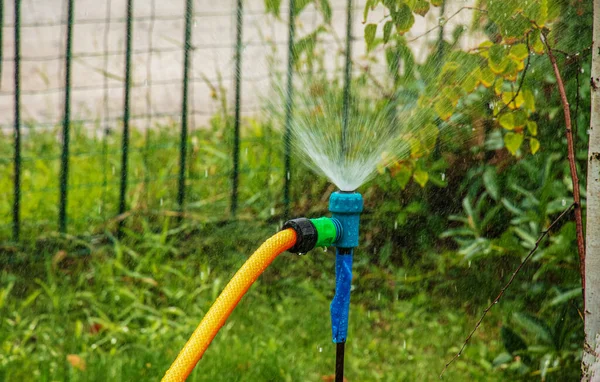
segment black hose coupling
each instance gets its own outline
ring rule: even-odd
[[[316,227],[310,219],[306,218],[298,218],[292,219],[284,223],[282,229],[292,228],[296,232],[297,236],[296,244],[288,251],[292,253],[305,253],[313,249],[317,242],[318,236]]]

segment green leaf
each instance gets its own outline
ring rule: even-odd
[[[367,50],[370,51],[374,46],[374,42],[377,28],[377,24],[367,24],[365,28],[364,35],[365,41],[367,46]]]
[[[483,175],[483,179],[484,185],[486,189],[490,195],[494,200],[498,200],[500,196],[500,192],[497,180],[496,168],[491,166],[486,168]]]
[[[534,121],[529,120],[528,122],[527,120],[527,128],[529,132],[532,136],[537,136],[538,128],[537,123]]]
[[[512,362],[514,357],[509,354],[510,353],[503,352],[498,355],[492,362],[493,366],[496,367]]]
[[[429,175],[427,172],[420,169],[418,169],[414,171],[413,177],[418,184],[422,187],[426,187],[425,186],[429,179]]]
[[[532,154],[536,154],[540,147],[540,143],[537,139],[533,138],[530,138],[530,149]]]
[[[267,14],[271,14],[277,17],[279,17],[281,2],[281,0],[265,0],[265,7]]]
[[[531,112],[535,112],[535,99],[533,94],[530,89],[526,89],[522,91],[525,107]]]
[[[523,61],[528,55],[528,50],[526,44],[521,43],[512,46],[509,53],[510,57],[518,61]]]
[[[491,70],[496,74],[500,74],[504,72],[510,61],[507,56],[506,49],[503,45],[495,44],[489,48],[488,53],[488,64]]]
[[[374,9],[378,2],[378,0],[367,0],[363,13],[363,23],[366,23],[367,18],[369,13],[369,11]]]
[[[398,170],[394,172],[394,177],[402,189],[405,189],[406,186],[410,180],[412,175],[412,169],[408,166],[401,166]]]
[[[530,40],[531,46],[533,50],[536,54],[543,54],[545,51],[545,47],[542,41],[541,40],[541,33],[539,29],[534,29],[531,33]]]
[[[524,101],[523,97],[521,93],[515,95],[515,93],[513,92],[506,92],[502,93],[502,100],[509,108],[514,110],[515,109],[520,108],[524,102]]]
[[[514,322],[535,336],[539,339],[547,344],[553,344],[551,330],[545,322],[540,319],[536,317],[526,313],[517,312],[513,314]]]
[[[464,79],[461,84],[462,89],[467,93],[470,93],[474,91],[479,84],[479,80],[481,76],[479,67],[478,69],[477,67],[476,69],[469,73]]]
[[[503,344],[506,350],[512,355],[522,350],[527,349],[527,345],[523,338],[514,331],[508,327],[502,325],[501,330],[501,336]]]
[[[400,5],[397,11],[391,13],[392,19],[396,27],[397,33],[402,34],[408,32],[414,23],[414,16],[411,10],[408,5],[404,4]]]
[[[540,371],[540,375],[541,381],[546,381],[547,379],[547,374],[552,363],[553,358],[553,354],[547,353],[541,358],[540,363],[539,369]]]
[[[504,139],[505,145],[507,149],[512,153],[510,154],[516,155],[516,154],[518,150],[521,146],[524,138],[522,134],[520,133],[509,132],[505,134]]]
[[[501,116],[500,117],[498,121],[499,121],[500,125],[504,128],[508,130],[512,130],[515,128],[514,117],[512,113],[508,113]]]
[[[440,96],[433,106],[434,110],[441,120],[448,120],[452,116],[453,108],[452,101],[444,96]]]
[[[480,82],[487,88],[491,87],[493,85],[495,78],[496,78],[494,74],[489,68],[490,67],[486,67],[482,69],[481,69],[479,73],[480,75]]]
[[[384,43],[387,43],[389,40],[393,27],[393,22],[391,21],[387,21],[384,26],[383,30],[384,34],[383,35],[383,39]]]
[[[306,6],[312,2],[312,0],[295,0],[295,15],[299,15]]]
[[[523,0],[503,0],[499,1],[490,1],[488,7],[488,18],[496,24],[497,31],[500,33],[504,40],[522,39],[526,32],[531,29],[531,24],[528,18],[522,15],[522,10]]]
[[[329,24],[331,23],[332,15],[332,9],[329,0],[319,0],[318,3],[321,12],[323,16],[324,20],[325,23]]]
[[[430,3],[424,0],[416,0],[415,3],[414,7],[412,9],[413,12],[421,16],[425,16],[429,10],[430,8]]]
[[[542,28],[546,22],[548,18],[548,4],[547,0],[537,0],[535,1],[531,1],[527,2],[523,10],[524,15],[530,20],[535,21]]]
[[[498,121],[502,127],[508,130],[513,130],[516,128],[524,127],[526,123],[526,114],[522,110],[518,110],[513,112],[508,113],[501,116]]]
[[[577,287],[572,289],[571,289],[564,292],[560,294],[554,298],[550,301],[550,306],[553,306],[560,305],[577,297],[580,297],[582,292],[581,287]]]

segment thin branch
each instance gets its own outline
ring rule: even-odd
[[[455,360],[459,358],[471,339],[473,335],[481,325],[487,314],[498,302],[503,296],[508,287],[512,284],[516,276],[532,256],[538,248],[541,242],[549,233],[552,229],[575,205],[575,202],[566,209],[549,225],[547,229],[543,231],[536,241],[534,246],[512,274],[509,280],[503,287],[498,295],[484,310],[481,316],[472,330],[464,341],[460,349],[448,363],[447,362],[439,376],[441,379],[447,369]]]
[[[483,13],[487,13],[487,10],[478,8],[476,7],[469,6],[460,7],[457,11],[442,22],[438,23],[438,25],[415,37],[409,40],[407,40],[407,43],[413,42],[425,36],[439,28],[440,28],[451,19],[458,15],[458,14],[464,10],[469,10],[478,11]]]
[[[557,84],[564,113],[565,126],[565,130],[567,140],[568,158],[569,166],[572,180],[573,194],[573,198],[575,206],[574,210],[576,227],[577,246],[579,258],[582,287],[582,291],[585,292],[585,246],[582,217],[580,197],[580,190],[576,164],[575,152],[571,121],[570,109],[564,85],[554,54],[548,43],[546,32],[542,29],[541,39],[545,46],[557,80]],[[585,303],[583,309],[585,312]]]
[[[578,135],[579,129],[578,119],[580,102],[580,75],[582,68],[581,62],[577,61],[578,65],[576,75],[576,103],[575,112],[574,125],[575,137],[579,136]]]
[[[511,103],[515,102],[515,108],[518,108],[515,101],[518,96],[519,95],[523,85],[529,66],[530,66],[531,54],[529,42],[529,34],[526,35],[527,39],[526,42],[528,51],[528,55],[525,68],[522,73],[521,78],[517,90],[511,99],[504,105],[502,109],[497,112],[494,116],[495,119],[497,117],[508,108]]]
[[[568,58],[577,57],[584,57],[588,54],[591,53],[592,47],[591,43],[590,45],[584,48],[580,51],[575,52],[571,53],[555,48],[551,49],[555,52],[560,53],[564,55]]]

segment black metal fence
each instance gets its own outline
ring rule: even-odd
[[[14,85],[12,91],[14,98],[12,171],[12,216],[6,218],[11,220],[13,242],[20,241],[22,224],[21,213],[23,193],[22,182],[23,164],[22,141],[24,123],[22,113],[22,63],[24,59],[21,50],[23,25],[21,0],[14,0],[14,23],[4,23],[5,2],[0,0],[0,39],[5,38],[7,29],[12,29],[14,34],[14,57],[6,58],[0,42],[0,78],[3,65],[13,65]],[[62,144],[59,171],[56,175],[59,179],[57,214],[57,229],[63,233],[67,232],[69,220],[67,212],[69,208],[69,167],[72,156],[70,146],[73,123],[86,122],[72,118],[72,110],[74,25],[91,20],[75,20],[75,0],[65,0],[66,19],[56,25],[66,25],[64,49],[64,85],[58,89],[64,96],[60,134]],[[128,199],[131,122],[132,118],[145,117],[131,115],[132,56],[135,52],[132,30],[134,23],[141,18],[135,17],[133,0],[126,0],[123,82],[123,100],[121,116],[114,120],[122,122],[120,156],[120,167],[117,210],[113,211],[112,217],[123,214],[128,210]],[[190,107],[190,82],[198,80],[191,75],[191,53],[194,48],[192,38],[193,18],[195,13],[193,0],[180,0],[185,3],[183,19],[184,31],[181,48],[176,48],[183,54],[181,110],[178,116],[180,121],[179,144],[179,167],[176,182],[176,201],[179,211],[185,211],[187,193],[186,164],[189,148],[189,115],[194,112]],[[233,146],[231,151],[232,167],[229,172],[231,185],[229,203],[230,216],[235,217],[238,210],[240,167],[240,156],[243,62],[244,0],[237,0],[236,15],[234,66],[234,87]],[[282,200],[284,215],[289,215],[291,201],[290,188],[292,169],[290,143],[292,138],[290,128],[293,110],[294,43],[295,39],[295,0],[289,0],[287,20],[288,29],[287,50],[285,115],[283,138],[285,150],[282,173],[283,181]],[[352,19],[353,7],[352,0],[347,0],[346,7],[347,18],[345,60],[344,110],[347,110],[351,72]],[[8,200],[9,190],[2,190]],[[4,135],[1,139],[10,139],[10,135]],[[124,222],[119,219],[119,231]],[[107,20],[96,20],[99,24]],[[157,50],[150,47],[149,51]]]

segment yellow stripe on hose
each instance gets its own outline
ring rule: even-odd
[[[292,229],[287,229],[277,233],[261,245],[244,264],[233,277],[213,304],[177,357],[162,379],[163,382],[185,381],[237,304],[250,287],[272,261],[280,254],[292,247],[296,241],[296,232]]]

